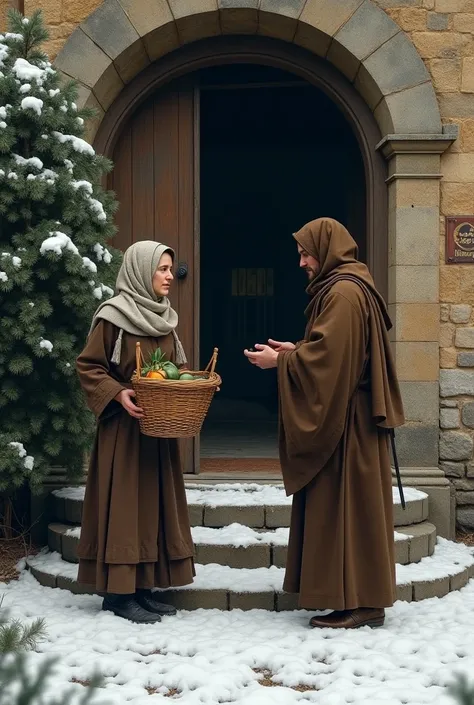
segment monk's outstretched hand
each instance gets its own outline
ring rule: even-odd
[[[269,369],[277,366],[278,353],[269,346],[268,345],[256,344],[255,347],[255,351],[244,350],[244,354],[251,363],[262,369]]]

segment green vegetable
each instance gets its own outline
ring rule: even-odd
[[[165,372],[168,379],[173,380],[179,380],[180,378],[180,374],[179,370],[173,363],[168,361],[163,364],[162,368],[164,372]]]
[[[192,374],[184,372],[179,375],[179,379],[182,380],[191,381],[195,379],[195,378]]]

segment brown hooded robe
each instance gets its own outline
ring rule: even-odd
[[[79,565],[78,582],[93,586],[99,592],[131,594],[138,588],[179,586],[191,583],[194,575],[193,550],[183,478],[176,439],[158,439],[141,434],[138,420],[129,415],[114,398],[120,391],[131,386],[129,382],[135,368],[135,342],[140,341],[145,360],[158,346],[174,361],[175,341],[171,333],[159,338],[123,333],[120,364],[110,363],[119,329],[109,321],[100,320],[92,332],[84,349],[77,361],[77,368],[89,407],[98,418],[97,432],[89,468],[83,512],[81,536],[78,549]]]
[[[392,481],[387,430],[403,424],[403,409],[387,334],[391,324],[384,304],[365,265],[357,261],[357,245],[345,228],[336,221],[324,217],[308,224],[293,236],[303,249],[319,261],[320,271],[307,288],[312,298],[306,312],[308,322],[304,339],[290,352],[278,354],[278,374],[280,405],[280,458],[287,495],[294,494],[284,590],[299,593],[299,606],[303,608],[344,610],[365,607],[381,608],[391,606],[395,598],[395,580]]]

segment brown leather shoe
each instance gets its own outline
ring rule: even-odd
[[[358,608],[353,610],[335,611],[325,616],[316,616],[311,619],[309,623],[311,627],[316,628],[351,629],[364,626],[375,627],[379,627],[384,624],[385,612],[384,608]]]

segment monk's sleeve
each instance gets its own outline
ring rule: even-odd
[[[76,361],[76,368],[79,374],[80,382],[86,397],[87,405],[97,418],[99,417],[116,395],[125,388],[109,374],[110,370],[109,361],[112,357],[113,349],[117,335],[117,330],[111,323],[101,320],[94,329],[87,342],[86,346]]]
[[[330,292],[327,296],[322,309],[314,322],[308,339],[291,352],[281,352],[278,356],[278,374],[280,405],[280,430],[288,459],[307,459],[313,467],[315,474],[322,468],[334,451],[343,433],[350,400],[360,380],[366,356],[368,329],[367,317],[360,299],[355,295],[353,301],[338,292]]]

